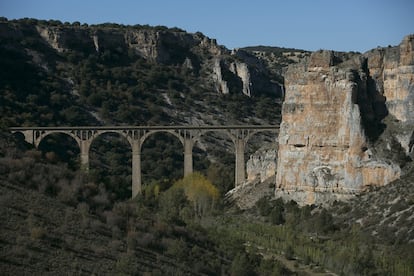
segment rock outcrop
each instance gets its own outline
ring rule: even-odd
[[[241,79],[243,85],[242,89],[242,93],[245,95],[250,97],[252,93],[251,89],[252,85],[250,74],[250,72],[247,64],[245,63],[239,62],[235,62],[231,64],[230,69],[231,72],[236,75]]]
[[[398,48],[375,50],[365,56],[351,53],[337,53],[330,51],[318,51],[298,65],[289,66],[285,76],[286,93],[282,113],[282,123],[280,128],[275,195],[293,199],[302,204],[312,204],[347,198],[351,195],[363,191],[368,186],[382,186],[400,177],[401,170],[399,166],[391,161],[378,158],[373,153],[372,142],[382,135],[381,122],[388,113],[401,122],[409,121],[413,110],[412,98],[414,94],[413,83],[413,65],[412,36],[408,36]]]
[[[393,50],[385,52],[382,63],[383,73],[383,93],[387,100],[386,103],[389,113],[401,122],[414,123],[414,92],[413,94],[414,84],[414,35],[406,37],[400,45]],[[369,68],[370,70],[374,70],[374,68]]]
[[[380,48],[370,51],[365,54],[368,60],[368,69],[380,94],[387,98],[385,103],[389,114],[394,118],[393,138],[395,138],[404,150],[406,154],[413,156],[414,126],[414,41],[414,35],[410,35],[405,37],[398,47],[384,48]]]
[[[277,147],[273,146],[265,147],[260,149],[250,156],[249,160],[247,162],[246,166],[247,178],[247,182],[253,182],[257,181],[264,182],[270,178],[275,176],[276,169],[277,163]]]
[[[215,59],[213,67],[213,79],[215,83],[215,87],[217,92],[224,94],[229,94],[229,88],[226,80],[224,80],[222,70],[222,64],[220,59]]]

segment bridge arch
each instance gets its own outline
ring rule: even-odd
[[[237,129],[233,130],[229,129],[210,129],[208,130],[202,131],[200,136],[198,136],[198,140],[201,136],[211,132],[218,132],[225,133],[230,139],[233,143],[234,147],[235,163],[235,186],[243,184],[246,180],[246,169],[245,164],[246,166],[245,157],[246,147],[249,140],[255,135],[259,133],[266,132],[274,132],[274,130],[264,129]]]
[[[64,134],[74,139],[80,147],[80,138],[73,132],[75,131],[59,130],[35,130],[31,132],[29,131],[16,131],[18,132],[22,132],[25,137],[26,141],[32,140],[32,145],[33,143],[36,148],[38,148],[40,143],[47,137],[53,134]]]
[[[113,193],[117,194],[119,198],[126,199],[131,197],[132,161],[132,146],[129,140],[122,131],[112,130],[95,132],[91,138],[88,151],[89,159],[89,173],[94,183],[102,183],[110,194]],[[111,182],[111,186],[107,184]]]
[[[69,161],[69,166],[77,167],[78,161],[74,162],[70,159],[73,159],[75,155],[80,155],[80,141],[79,137],[75,135],[73,131],[52,130],[48,131],[42,130],[31,130],[19,129],[11,132],[15,135],[22,135],[25,141],[33,145],[36,149],[40,150],[46,154],[49,150],[41,145],[45,145],[47,138],[50,138],[51,136],[58,135],[62,137],[56,138],[60,140],[64,137],[68,139],[67,141],[71,140],[71,142],[75,142],[74,145],[77,145],[72,149],[77,152],[71,154],[67,154],[71,151],[66,148],[66,152],[61,151],[54,149],[53,152],[57,152],[57,154],[61,159]]]
[[[145,132],[142,136],[140,140],[141,146],[145,141],[146,140],[151,136],[158,133],[165,133],[172,134],[172,136],[174,136],[180,141],[183,146],[185,142],[183,137],[180,134],[173,130],[163,130],[159,129],[161,130],[152,130]]]
[[[38,140],[37,138],[35,146],[38,148],[43,141],[48,137],[55,134],[59,134],[64,135],[70,137],[76,142],[79,147],[80,145],[80,139],[73,133],[69,131],[48,131],[48,132],[36,134],[35,132],[35,136],[38,135]]]
[[[45,156],[52,161],[56,161],[55,157],[48,155],[48,153],[53,153],[57,156],[60,161],[67,162],[70,167],[77,168],[79,165],[80,146],[80,142],[77,136],[73,132],[67,131],[62,131],[56,130],[54,131],[14,131],[13,134],[19,134],[24,136],[24,140],[30,143],[35,146],[38,150],[42,151]],[[69,148],[53,146],[53,141],[60,142],[68,146],[69,144]]]
[[[127,139],[126,140],[129,144],[132,150],[132,142],[130,138],[125,132],[126,131],[116,130],[99,130],[94,132],[93,133],[91,137],[91,144],[93,144],[93,142],[101,136],[107,134],[116,134],[123,138]]]
[[[173,131],[154,130],[144,133],[140,140],[142,163],[142,178],[144,183],[148,183],[149,180],[158,179],[160,175],[170,176],[171,179],[181,178],[185,173],[180,168],[185,167],[185,162],[184,145],[183,147],[184,139],[178,136],[180,135]],[[158,161],[164,161],[161,166]]]

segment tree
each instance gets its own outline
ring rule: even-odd
[[[285,257],[289,260],[293,260],[294,258],[294,251],[292,246],[291,245],[287,245],[287,246],[284,253]]]
[[[214,208],[215,204],[219,197],[219,190],[204,176],[197,172],[186,176],[182,179],[178,181],[173,185],[172,189],[182,189],[184,192],[187,198],[192,204],[195,212],[197,216],[201,217]]]
[[[230,275],[235,276],[242,276],[255,275],[253,266],[252,265],[248,257],[245,253],[240,253],[232,260]]]
[[[159,204],[159,213],[162,219],[168,222],[177,222],[181,221],[180,212],[186,207],[188,202],[183,190],[183,189],[171,188],[160,195]]]
[[[234,184],[234,174],[231,165],[217,162],[215,163],[211,163],[208,168],[207,171],[207,178],[213,183],[214,183],[221,193],[224,194],[228,191],[232,189]],[[229,162],[233,162],[232,155],[231,157],[231,161]]]
[[[317,231],[319,231],[324,234],[331,232],[336,230],[336,226],[334,224],[333,218],[331,214],[325,209],[321,209],[323,210],[317,215],[316,216],[315,226],[314,226]]]
[[[283,206],[281,207],[280,205],[276,205],[270,213],[270,219],[271,223],[276,225],[280,225],[285,223],[284,215],[284,211]]]

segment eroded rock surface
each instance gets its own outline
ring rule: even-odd
[[[277,163],[277,149],[276,145],[261,148],[250,156],[249,160],[247,162],[246,166],[247,178],[247,182],[252,182],[257,181],[264,182],[270,178],[275,176],[276,169]]]
[[[414,126],[414,35],[409,35],[404,38],[400,45],[396,47],[375,49],[364,54],[368,60],[368,68],[378,91],[386,98],[386,105],[389,115],[391,115],[395,121],[395,126],[392,130],[395,138],[407,154],[412,156],[413,150],[412,146],[413,142]]]
[[[403,126],[404,132],[392,134],[390,139],[397,139],[406,150],[408,156],[412,150],[412,131],[407,130],[414,119],[414,66],[413,35],[406,37],[399,46],[374,50],[363,55],[351,53],[337,53],[330,51],[319,51],[314,53],[300,64],[289,66],[285,76],[286,94],[282,112],[282,123],[280,128],[275,195],[297,200],[301,204],[318,203],[347,198],[353,194],[361,192],[369,186],[382,186],[400,177],[401,167],[391,160],[377,157],[373,148],[374,142],[380,138],[384,131],[382,121],[386,116],[395,118],[394,126]]]
[[[268,71],[258,58],[245,52],[237,50],[231,51],[222,46],[218,45],[215,39],[211,39],[200,33],[191,34],[178,29],[156,28],[148,28],[142,27],[121,29],[108,27],[104,28],[84,27],[58,27],[37,25],[36,30],[46,43],[60,53],[76,49],[81,49],[89,53],[96,52],[103,53],[107,51],[111,53],[131,52],[153,62],[170,65],[176,65],[180,64],[195,75],[204,74],[214,86],[216,91],[221,94],[236,93],[242,93],[250,97],[263,93],[281,95],[281,88],[270,80]]]

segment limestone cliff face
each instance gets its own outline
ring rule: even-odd
[[[373,79],[380,94],[386,98],[386,105],[388,112],[394,119],[395,128],[393,130],[393,136],[399,142],[406,154],[413,156],[414,130],[414,39],[414,35],[410,35],[405,37],[399,46],[395,47],[375,49],[364,54],[368,60],[368,69]]]
[[[266,147],[259,150],[252,154],[247,162],[246,166],[247,178],[247,182],[253,182],[258,181],[263,182],[275,176],[277,161],[277,148],[273,146],[271,147]]]
[[[221,54],[221,47],[217,45],[215,41],[207,38],[194,35],[181,31],[158,30],[153,28],[131,29],[100,28],[96,27],[87,28],[81,27],[68,27],[36,26],[37,31],[45,41],[55,49],[60,52],[72,49],[77,45],[88,49],[92,48],[98,52],[110,49],[115,49],[120,50],[131,49],[143,57],[156,62],[165,63],[170,63],[174,59],[173,55],[176,50],[187,51],[193,47],[199,46],[206,49],[212,53]]]
[[[403,42],[393,51],[386,51],[383,57],[383,89],[384,96],[388,99],[386,103],[389,112],[397,119],[402,122],[414,123],[414,86],[414,35],[411,35],[404,38]]]
[[[242,89],[242,93],[250,97],[251,95],[251,87],[252,85],[250,76],[250,72],[247,64],[246,63],[238,62],[233,62],[230,67],[230,71],[234,73],[236,75],[241,79],[243,85]]]
[[[229,94],[229,88],[226,80],[224,80],[222,70],[222,65],[221,60],[217,58],[217,59],[214,60],[213,71],[213,79],[215,84],[215,88],[217,92],[224,94]]]
[[[238,84],[239,88],[244,95],[248,96],[252,96],[252,82],[248,65],[245,63],[237,61],[226,64],[224,60],[217,58],[214,63],[213,68],[213,77],[216,82],[216,90],[223,94],[228,94],[230,90],[229,89],[228,81]]]
[[[374,109],[375,105],[369,102],[372,98],[372,94],[368,88],[370,77],[366,69],[366,59],[360,55],[340,54],[329,51],[320,51],[312,54],[309,59],[297,65],[289,67],[285,76],[285,84],[286,92],[282,112],[282,123],[280,128],[276,183],[276,196],[292,198],[302,204],[308,204],[325,202],[330,200],[346,198],[350,195],[361,191],[369,185],[382,186],[400,177],[400,167],[384,160],[378,160],[372,154],[363,126],[363,119],[368,122],[375,122],[380,113]]]
[[[103,52],[108,51],[123,52],[132,51],[146,59],[158,63],[180,65],[184,68],[192,70],[197,75],[201,74],[206,76],[217,92],[222,94],[235,93],[242,93],[247,96],[252,96],[256,93],[269,93],[280,95],[280,87],[272,84],[272,80],[269,79],[267,69],[263,66],[259,66],[259,59],[246,53],[240,54],[238,50],[232,52],[217,44],[216,40],[206,37],[200,33],[191,34],[178,29],[156,28],[115,28],[107,27],[103,28],[95,27],[68,26],[66,27],[44,26],[38,25],[36,30],[46,43],[59,52],[63,52],[73,49],[81,49],[87,52]],[[252,79],[252,74],[259,77]]]

